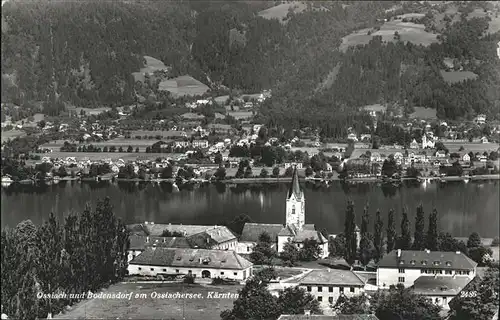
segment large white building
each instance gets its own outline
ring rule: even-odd
[[[213,278],[218,277],[243,281],[252,276],[253,264],[233,251],[197,249],[165,248],[152,246],[147,248],[130,262],[128,268],[129,275],[135,275],[152,276],[177,274],[182,275],[191,275],[195,277],[208,278]]]
[[[420,276],[443,276],[451,278],[455,276],[466,276],[471,279],[475,277],[477,264],[463,253],[459,252],[442,252],[425,250],[423,251],[398,250],[392,251],[383,258],[378,265],[377,274],[377,286],[381,289],[387,289],[392,285],[402,284],[406,287],[411,287]]]
[[[304,193],[300,187],[297,169],[295,166],[293,174],[292,183],[287,194],[285,215],[286,217],[285,225],[279,224],[270,224],[246,223],[243,229],[239,242],[237,253],[248,254],[252,252],[253,248],[257,243],[260,235],[265,232],[269,234],[274,242],[278,252],[282,252],[285,244],[289,241],[296,245],[299,249],[303,246],[306,239],[312,239],[318,242],[322,251],[321,257],[327,257],[329,254],[328,243],[328,239],[320,232],[316,230],[315,225],[311,224],[305,224],[305,198]]]
[[[352,297],[353,296],[364,294],[365,281],[355,273],[353,271],[345,270],[332,269],[319,269],[313,270],[297,279],[286,281],[284,285],[291,284],[298,286],[303,289],[317,299],[321,308],[325,311],[331,311],[330,305],[335,304],[340,296]]]

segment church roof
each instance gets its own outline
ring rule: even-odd
[[[288,198],[290,198],[292,194],[294,195],[297,200],[300,200],[303,194],[301,189],[300,187],[298,173],[297,167],[295,166],[294,168],[292,181],[288,194]]]
[[[247,242],[257,242],[260,235],[264,232],[268,233],[272,240],[276,241],[278,235],[283,228],[283,224],[272,224],[250,223],[245,223],[240,239],[240,241]]]
[[[322,235],[321,232],[315,230],[307,229],[303,229],[299,231],[298,231],[293,240],[294,243],[302,243],[307,239],[312,239],[317,241],[318,243],[323,244],[328,242],[328,241],[325,236]]]

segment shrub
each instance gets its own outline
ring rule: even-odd
[[[194,284],[195,282],[195,277],[191,275],[186,275],[183,280],[184,283],[187,284]]]

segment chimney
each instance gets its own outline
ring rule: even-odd
[[[401,256],[401,249],[398,249],[397,252],[397,257],[400,258]]]

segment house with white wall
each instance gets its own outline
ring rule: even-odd
[[[303,289],[317,299],[322,309],[327,313],[331,310],[330,305],[335,304],[339,297],[342,296],[351,297],[364,294],[365,280],[352,271],[348,270],[330,269],[315,269],[298,278],[289,281],[285,281],[284,285],[296,285]]]
[[[422,276],[446,276],[451,278],[454,276],[466,276],[472,279],[476,274],[477,263],[472,260],[464,254],[460,252],[443,252],[426,250],[420,251],[402,250],[398,249],[392,251],[383,258],[379,263],[377,271],[377,287],[380,289],[388,289],[392,285],[402,284],[406,287],[411,287],[418,278]]]
[[[196,249],[162,248],[153,246],[148,248],[129,262],[128,271],[130,275],[156,276],[164,274],[169,275],[173,274],[186,275],[202,278],[215,278],[217,277],[243,281],[252,276],[253,270],[253,264],[233,251],[216,250]]]
[[[445,310],[449,310],[450,308],[448,304],[472,279],[467,276],[451,276],[453,277],[436,275],[434,277],[422,276],[415,280],[413,287],[414,293],[424,296],[430,300],[431,302]]]

